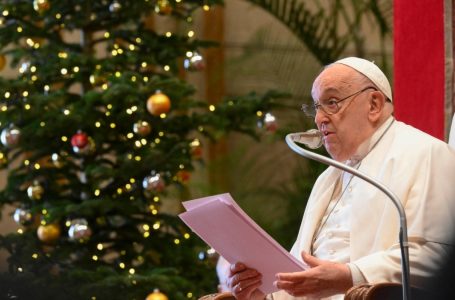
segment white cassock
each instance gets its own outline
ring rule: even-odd
[[[455,226],[455,151],[445,143],[401,122],[396,121],[386,130],[391,118],[377,131],[386,131],[380,140],[361,161],[359,170],[381,182],[395,193],[405,208],[408,227],[411,284],[422,287],[438,270],[443,260],[451,249]],[[341,171],[330,166],[316,181],[306,207],[299,233],[291,253],[301,261],[301,251],[312,252],[321,259],[349,263],[351,269],[358,273],[357,277],[369,283],[388,282],[401,282],[401,259],[398,241],[399,221],[397,210],[389,198],[376,188],[360,179],[355,177],[351,180],[343,179],[342,197],[333,212],[335,184],[344,176]],[[276,300],[299,299],[310,299],[303,297],[293,297],[281,291],[267,296]],[[330,214],[322,229],[320,221]],[[329,299],[343,299],[342,294]],[[373,139],[378,137],[376,132]]]

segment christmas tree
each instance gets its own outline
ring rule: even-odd
[[[215,289],[216,281],[213,265],[200,257],[208,254],[207,247],[176,216],[161,209],[171,189],[188,190],[188,179],[196,164],[202,159],[203,145],[231,130],[257,136],[257,122],[261,121],[271,130],[275,129],[274,116],[268,114],[281,94],[270,92],[263,95],[252,94],[228,99],[217,104],[195,99],[195,88],[184,79],[186,72],[203,69],[205,62],[200,50],[215,44],[200,40],[191,35],[192,15],[196,10],[208,10],[221,0],[72,0],[64,1],[42,0],[2,0],[0,6],[0,70],[7,64],[16,72],[8,78],[0,77],[1,167],[8,170],[7,186],[0,194],[0,205],[10,204],[16,206],[13,217],[20,227],[16,232],[0,237],[0,248],[9,251],[9,272],[0,275],[0,299],[194,299]],[[158,15],[179,20],[179,30],[162,34],[155,31],[148,21]]]

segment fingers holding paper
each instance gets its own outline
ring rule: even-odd
[[[249,268],[242,263],[235,263],[230,266],[229,276],[227,280],[227,285],[235,297],[239,300],[261,300],[265,298],[265,295],[257,289],[261,284],[261,280],[262,276],[256,270]]]
[[[288,273],[278,273],[275,285],[280,289],[284,290],[289,294],[297,297],[301,296],[322,297],[326,297],[346,292],[352,285],[352,279],[349,267],[345,264],[337,263],[321,260],[306,253],[302,253],[302,259],[311,267],[305,271]]]

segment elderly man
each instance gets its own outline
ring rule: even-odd
[[[353,167],[375,178],[391,189],[403,203],[407,215],[411,274],[411,284],[420,287],[437,271],[444,256],[451,248],[452,229],[455,229],[455,188],[452,181],[455,176],[455,152],[445,143],[394,119],[391,88],[386,76],[375,64],[361,58],[349,57],[338,61],[326,67],[315,80],[312,89],[313,105],[305,108],[306,112],[313,109],[316,126],[324,134],[323,143],[330,156]],[[237,299],[322,299],[342,299],[345,292],[353,286],[362,283],[401,282],[400,251],[398,241],[398,221],[396,209],[390,200],[379,190],[358,178],[330,166],[316,181],[304,214],[299,234],[291,252],[296,257],[304,261],[310,268],[301,272],[277,274],[275,284],[281,291],[265,296],[258,288],[261,282],[261,274],[239,262],[229,266],[226,284]],[[417,98],[414,105],[420,105]]]

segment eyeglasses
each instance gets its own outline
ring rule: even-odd
[[[355,96],[369,89],[377,90],[375,87],[369,86],[346,97],[339,99],[333,97],[325,101],[320,102],[316,101],[315,103],[311,104],[302,104],[301,110],[308,116],[311,117],[316,117],[316,112],[320,109],[328,115],[332,115],[338,113],[341,108],[339,104],[343,101]]]

